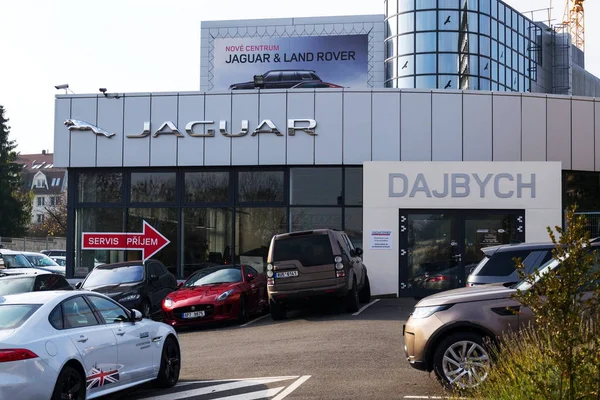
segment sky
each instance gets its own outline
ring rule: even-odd
[[[0,0],[0,105],[4,106],[11,130],[10,139],[17,141],[17,150],[23,154],[39,153],[43,150],[53,151],[54,107],[55,94],[64,93],[53,86],[68,83],[74,94],[96,93],[103,86],[111,92],[197,91],[200,87],[200,22],[214,20],[380,14],[384,13],[384,0],[303,0],[299,3],[285,0],[101,0]],[[600,25],[592,21],[600,21],[600,0],[586,1],[586,69],[600,77]],[[505,2],[522,12],[548,8],[551,0],[509,0]],[[553,18],[562,19],[566,0],[553,0]],[[545,10],[532,13],[535,20],[548,20],[548,14]]]

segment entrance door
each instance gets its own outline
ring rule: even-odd
[[[400,295],[420,298],[441,291],[465,286],[467,276],[483,256],[480,248],[496,245],[524,241],[524,210],[409,210],[401,209],[400,214],[400,274]]]

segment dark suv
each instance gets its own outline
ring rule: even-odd
[[[354,247],[345,232],[326,229],[295,232],[277,235],[272,238],[267,259],[267,285],[271,317],[276,320],[285,318],[286,310],[301,306],[308,300],[329,297],[344,299],[347,312],[357,312],[360,302],[369,302],[371,295],[367,270],[362,261],[362,250]]]
[[[486,284],[499,283],[515,283],[520,280],[516,269],[515,258],[521,259],[528,273],[538,268],[552,258],[552,250],[555,246],[550,242],[546,243],[536,243],[510,244],[487,247],[481,249],[485,256],[474,268],[469,275],[467,279],[467,286],[469,287]]]
[[[322,82],[321,78],[313,70],[269,70],[264,75],[263,73],[260,84],[255,77],[255,80],[248,82],[232,84],[229,88],[230,90],[251,89],[259,88],[264,89],[288,89],[294,87],[303,82]]]

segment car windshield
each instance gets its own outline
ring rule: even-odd
[[[0,296],[3,296],[13,294],[31,292],[33,288],[35,277],[23,277],[19,278],[0,279]]]
[[[55,266],[59,266],[56,262],[49,257],[45,255],[41,254],[27,254],[29,255],[25,255],[25,256],[29,262],[35,266],[40,267]]]
[[[32,266],[30,262],[21,254],[2,254],[3,259],[5,268],[31,268]]]
[[[13,329],[17,328],[23,324],[28,318],[30,318],[41,305],[27,304],[22,305],[18,304],[6,304],[4,305],[0,305],[0,330],[7,329]]]
[[[194,274],[185,282],[184,287],[194,287],[212,284],[242,282],[241,268],[232,266],[233,267],[209,268],[199,271]]]
[[[53,258],[54,261],[60,266],[66,266],[66,259],[64,258],[60,258],[56,257],[58,258]]]
[[[93,270],[86,279],[83,285],[83,288],[93,287],[107,285],[115,285],[125,283],[133,283],[142,281],[144,277],[144,267],[141,265],[127,265],[128,266],[98,267]]]

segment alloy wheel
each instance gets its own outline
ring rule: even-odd
[[[165,375],[168,381],[172,382],[178,378],[180,367],[180,361],[179,352],[177,347],[173,342],[169,342],[166,349],[164,361],[165,363]]]
[[[487,351],[479,344],[472,341],[465,340],[456,342],[447,348],[444,353],[442,363],[443,373],[450,385],[465,389],[473,388],[477,386],[487,378],[490,365],[490,361]]]
[[[81,390],[82,381],[80,375],[74,371],[70,371],[62,385],[60,396],[61,400],[79,400],[80,398],[79,394]]]

